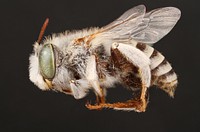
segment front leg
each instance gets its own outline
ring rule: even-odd
[[[88,88],[89,86],[86,80],[70,80],[70,86],[72,94],[73,95],[75,99],[80,99],[86,96],[88,92]]]
[[[86,79],[87,79],[89,83],[92,87],[93,88],[95,93],[97,97],[97,104],[101,103],[105,103],[105,96],[102,88],[100,87],[99,80],[96,67],[96,57],[93,55],[91,55],[87,60],[86,75]]]

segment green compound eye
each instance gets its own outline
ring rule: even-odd
[[[39,63],[40,71],[42,75],[44,78],[45,79],[53,79],[53,78],[55,74],[55,59],[53,45],[51,44],[45,44],[42,48],[39,54]]]

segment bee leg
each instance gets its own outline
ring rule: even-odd
[[[93,88],[95,93],[97,97],[97,104],[104,103],[105,103],[105,96],[103,90],[100,86],[98,79],[98,77],[96,67],[96,57],[93,55],[92,55],[88,58],[87,62],[86,73],[86,77],[89,83],[92,87]]]
[[[107,103],[102,103],[98,105],[93,106],[91,105],[87,105],[90,109],[94,109],[111,108],[121,110],[135,110],[139,112],[143,112],[146,110],[147,102],[146,95],[147,91],[147,87],[151,86],[150,85],[151,77],[151,73],[149,65],[150,65],[150,61],[149,59],[144,53],[133,46],[121,43],[113,43],[112,46],[111,53],[113,58],[116,63],[117,66],[121,69],[123,69],[124,63],[122,62],[127,62],[127,66],[128,64],[129,63],[138,68],[138,73],[141,80],[141,94],[136,98],[129,100],[125,102],[111,103],[113,104]]]
[[[86,105],[87,108],[91,110],[100,110],[104,108],[108,108],[118,110],[131,111],[135,110],[133,111],[140,112],[145,112],[144,105],[143,101],[140,99],[132,99],[125,102],[123,102],[111,103],[113,104],[109,103],[103,103],[96,105],[92,105],[88,103]]]
[[[92,105],[92,104],[89,103],[91,102],[87,102],[85,106],[89,109],[92,110],[100,110],[104,108],[105,108],[103,104],[107,104],[105,102],[105,96],[103,95],[104,96],[100,96],[96,94],[96,104]]]
[[[88,103],[86,105],[87,108],[91,110],[100,110],[104,108],[109,108],[117,110],[133,111],[131,110],[133,110],[137,112],[145,112],[147,106],[148,100],[148,93],[147,89],[148,90],[145,84],[143,83],[142,82],[142,87],[140,92],[139,95],[138,95],[133,99],[128,100],[125,102],[110,103],[101,103],[94,105],[92,105]],[[139,69],[139,73],[141,72]]]
[[[138,82],[142,85],[140,87],[141,89],[141,93],[138,100],[136,101],[139,102],[135,104],[140,104],[140,108],[139,106],[140,111],[144,111],[146,110],[147,102],[145,98],[147,90],[147,89],[150,85],[151,79],[150,60],[144,53],[133,46],[121,43],[113,43],[112,45],[112,49],[111,51],[113,59],[117,66],[121,69],[123,69],[124,70],[121,71],[126,73],[126,69],[128,71],[134,72],[134,71],[133,67],[137,67],[134,69],[137,69],[137,73],[136,71],[138,77],[141,81]],[[132,100],[127,102],[130,104],[130,102],[136,102]],[[126,67],[124,68],[124,64],[126,64]],[[135,78],[129,78],[130,80]],[[126,102],[125,102],[126,104],[128,103]],[[121,103],[120,106],[121,108]],[[130,85],[129,83],[128,85]]]
[[[70,80],[69,84],[70,83],[71,92],[75,99],[80,99],[86,96],[87,92],[87,89],[83,87],[81,87],[80,83],[82,83],[78,80]]]
[[[101,103],[97,105],[92,105],[88,103],[86,105],[87,108],[91,110],[100,110],[104,108],[112,109],[117,110],[129,111],[133,111],[133,110],[137,112],[145,112],[145,109],[143,109],[147,107],[144,105],[144,101],[145,99],[146,105],[148,102],[148,92],[146,92],[145,96],[144,100],[141,99],[141,93],[140,91],[139,96],[138,94],[135,98],[125,101],[127,102],[121,102],[111,103],[113,104],[109,103]]]
[[[146,84],[144,82],[146,81],[143,80],[142,71],[143,70],[139,69],[139,75],[141,76],[142,82],[141,92],[140,99],[142,101],[142,105],[141,110],[144,111],[146,110],[147,104],[146,98],[147,88]]]
[[[105,97],[103,92],[102,93],[102,96],[100,96],[96,93],[95,92],[96,98],[96,103],[97,105],[103,103],[105,103]],[[103,91],[103,90],[101,87],[101,91]]]

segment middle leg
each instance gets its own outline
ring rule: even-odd
[[[103,89],[100,87],[99,80],[96,67],[96,59],[95,55],[93,55],[89,57],[87,61],[86,73],[86,77],[89,83],[92,87],[93,88],[96,95],[96,102],[97,100],[96,104],[106,103],[105,102],[105,95]]]

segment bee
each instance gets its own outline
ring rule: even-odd
[[[161,53],[153,48],[152,45],[168,34],[178,21],[181,15],[180,10],[174,7],[167,7],[155,9],[147,13],[144,5],[139,5],[128,10],[117,19],[109,24],[101,28],[95,27],[71,32],[67,31],[59,34],[53,34],[42,41],[43,36],[49,20],[47,18],[40,32],[39,38],[34,44],[33,52],[30,56],[29,76],[31,81],[42,90],[52,90],[61,92],[72,96],[76,99],[80,99],[86,96],[90,89],[95,92],[96,98],[96,103],[94,104],[87,102],[86,107],[91,110],[100,110],[105,108],[128,111],[145,112],[148,102],[148,88],[155,85],[173,97],[178,82],[176,73],[175,73],[170,64]],[[132,92],[132,98],[123,102],[108,103],[105,98],[107,89],[114,86],[117,82]]]

